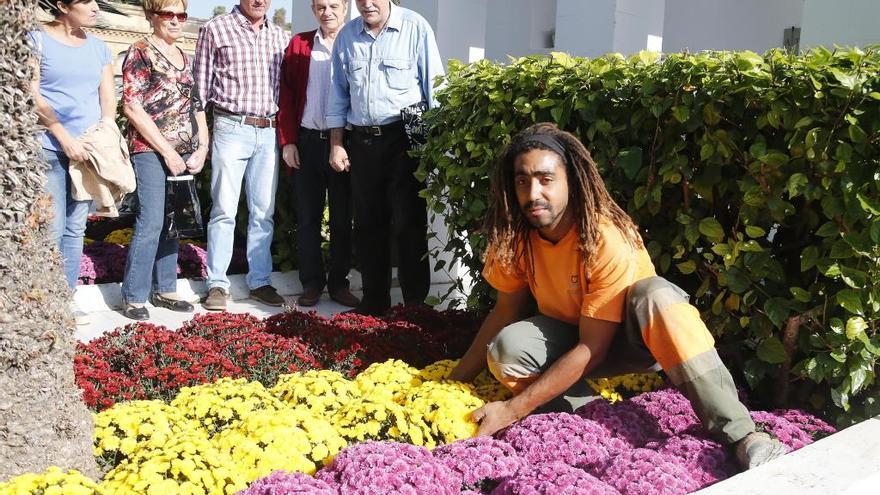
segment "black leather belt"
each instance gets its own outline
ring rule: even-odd
[[[329,140],[330,136],[330,130],[318,130],[302,127],[300,129],[300,135],[305,136],[310,136],[322,140]]]
[[[400,120],[395,122],[383,125],[363,126],[351,125],[352,131],[371,136],[376,137],[393,132],[393,131],[403,129],[403,121]]]

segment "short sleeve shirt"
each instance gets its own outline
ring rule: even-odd
[[[603,222],[600,226],[600,237],[597,251],[589,267],[585,266],[582,255],[578,249],[577,228],[573,227],[560,241],[555,244],[544,239],[535,231],[531,232],[529,239],[534,265],[534,275],[529,274],[524,263],[507,269],[496,260],[491,245],[483,274],[488,283],[501,292],[513,292],[528,287],[537,301],[539,312],[546,316],[576,325],[581,316],[621,323],[624,319],[626,292],[634,282],[657,275],[646,249],[631,246],[621,232],[611,222]]]
[[[54,111],[62,126],[74,137],[78,137],[101,119],[101,112],[99,88],[102,80],[104,68],[112,62],[112,56],[106,44],[101,40],[87,33],[85,43],[79,46],[72,46],[64,44],[42,30],[29,32],[30,41],[36,55],[39,59],[40,73],[40,93]],[[44,132],[42,138],[42,147],[57,152],[63,148],[51,133]]]
[[[123,101],[127,104],[139,104],[151,118],[166,140],[180,154],[193,153],[198,146],[195,118],[195,112],[202,109],[195,90],[191,56],[184,53],[184,63],[182,67],[177,67],[151,43],[145,38],[133,44],[128,50],[123,66]],[[129,126],[128,136],[131,153],[154,152],[153,148],[133,126]]]

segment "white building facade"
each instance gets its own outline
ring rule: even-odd
[[[473,61],[483,58],[506,62],[507,57],[561,51],[574,55],[594,57],[613,52],[629,55],[645,50],[670,52],[712,50],[751,50],[759,53],[782,46],[786,29],[799,28],[799,45],[801,50],[820,45],[831,47],[835,45],[863,46],[880,42],[880,0],[402,0],[402,5],[422,14],[434,28],[441,54],[446,59]],[[316,24],[310,10],[311,0],[292,0],[293,25],[296,32],[315,28]],[[357,15],[355,0],[349,0],[352,18]]]

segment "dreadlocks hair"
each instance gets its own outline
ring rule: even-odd
[[[495,169],[491,187],[491,205],[484,224],[495,259],[505,269],[516,269],[524,258],[526,270],[533,276],[534,270],[529,234],[534,228],[528,221],[520,206],[515,189],[515,161],[518,156],[529,151],[538,149],[559,153],[561,149],[566,153],[561,157],[565,165],[569,194],[568,209],[572,207],[578,231],[578,249],[582,254],[585,266],[589,266],[596,252],[600,235],[599,226],[603,219],[617,227],[629,244],[635,248],[644,247],[637,227],[629,216],[610,196],[598,171],[597,165],[584,145],[573,135],[560,129],[552,123],[540,123],[528,127],[515,136],[499,157]],[[547,140],[560,146],[547,145]]]

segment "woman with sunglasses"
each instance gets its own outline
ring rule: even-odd
[[[127,260],[122,289],[125,316],[137,320],[149,319],[149,313],[145,305],[148,297],[153,306],[184,312],[193,312],[193,305],[179,298],[176,292],[178,240],[166,238],[164,231],[166,177],[184,174],[195,174],[202,170],[207,153],[209,137],[204,110],[193,89],[192,57],[184,53],[174,42],[183,35],[183,26],[187,19],[187,0],[144,0],[143,8],[154,32],[130,46],[123,64],[123,96],[124,112],[129,121],[129,141],[137,182],[138,212]]]
[[[73,200],[71,179],[68,171],[71,160],[88,160],[89,154],[77,138],[102,119],[113,122],[116,106],[111,52],[103,41],[86,33],[84,28],[96,26],[99,10],[96,0],[40,0],[40,6],[55,19],[29,34],[38,66],[34,73],[32,88],[40,123],[45,129],[41,137],[44,156],[49,165],[47,173],[47,188],[53,203],[52,235],[61,253],[66,281],[71,289],[75,289],[79,278],[84,236],[91,202]],[[71,302],[71,310],[78,323],[85,323],[85,314]]]

